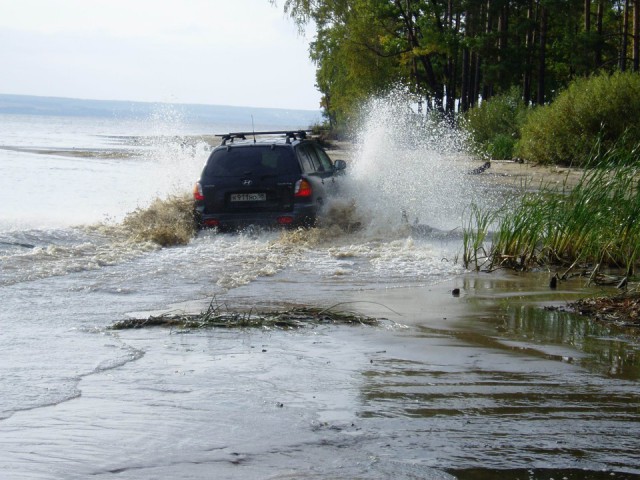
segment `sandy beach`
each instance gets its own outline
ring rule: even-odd
[[[510,160],[490,160],[490,168],[484,169],[480,175],[499,185],[514,187],[527,186],[531,188],[538,188],[542,185],[562,187],[566,182],[566,186],[574,186],[579,180],[583,173],[582,169],[573,167],[541,165]],[[341,141],[329,142],[327,150],[332,158],[348,160],[353,154],[353,143]],[[476,160],[477,168],[486,164],[483,160]]]
[[[533,188],[538,188],[542,185],[549,186],[555,186],[562,188],[564,184],[570,187],[575,186],[583,174],[583,170],[578,168],[555,166],[549,166],[505,160],[492,160],[490,168],[482,174],[497,181],[507,185],[527,185]]]

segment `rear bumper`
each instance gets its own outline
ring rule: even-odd
[[[294,205],[293,209],[289,211],[251,212],[233,213],[228,212],[222,213],[204,213],[204,206],[196,206],[195,213],[196,220],[200,228],[219,228],[225,230],[234,230],[243,228],[252,225],[264,227],[305,227],[314,225],[317,217],[317,207],[313,205]]]

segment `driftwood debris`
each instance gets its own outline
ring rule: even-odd
[[[134,329],[152,327],[164,327],[188,329],[217,328],[270,328],[291,329],[307,327],[312,325],[329,324],[358,325],[376,325],[380,319],[343,311],[335,311],[331,308],[305,307],[295,307],[285,310],[258,313],[250,312],[234,312],[212,302],[207,310],[198,314],[170,313],[144,318],[138,318],[128,319],[117,322],[110,327],[113,330]]]

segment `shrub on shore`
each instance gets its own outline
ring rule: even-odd
[[[527,117],[528,109],[524,104],[517,89],[512,89],[507,93],[493,97],[489,100],[483,102],[478,106],[469,110],[464,116],[462,122],[462,127],[469,132],[480,154],[496,159],[509,159],[513,157],[515,145],[520,136],[520,129]]]
[[[599,150],[605,151],[614,147],[619,150],[631,151],[640,138],[640,74],[631,72],[617,72],[613,74],[602,73],[593,77],[576,79],[551,104],[534,109],[528,117],[521,130],[521,137],[516,146],[516,155],[530,161],[545,164],[560,164],[578,166],[586,166],[587,159]]]

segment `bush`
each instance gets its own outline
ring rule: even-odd
[[[636,73],[626,73],[618,72],[611,75],[604,73],[588,78],[575,79],[550,105],[536,108],[528,117],[522,128],[521,137],[516,146],[516,154],[530,161],[547,164],[552,163],[579,166],[584,166],[587,158],[600,151],[604,152],[613,148],[630,150],[640,141],[640,75]]]
[[[521,100],[517,89],[512,89],[508,93],[496,96],[482,103],[478,106],[468,111],[463,118],[462,125],[470,134],[479,152],[492,158],[509,159],[513,157],[514,148],[520,135],[520,128],[526,118],[528,110]]]
[[[487,149],[489,155],[495,159],[512,159],[516,143],[516,139],[514,136],[505,134],[497,134],[489,143]]]

